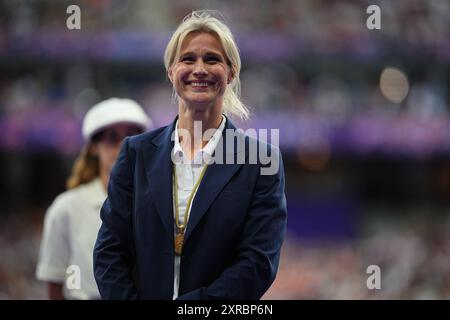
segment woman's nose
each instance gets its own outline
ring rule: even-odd
[[[205,64],[203,61],[204,60],[198,59],[200,60],[197,60],[194,66],[194,69],[193,74],[196,76],[203,76],[207,75],[208,72],[207,72]]]

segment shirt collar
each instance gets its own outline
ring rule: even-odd
[[[224,115],[222,115],[222,119],[221,123],[218,128],[205,146],[197,152],[191,162],[197,163],[198,160],[204,158],[202,159],[208,161],[210,160],[219,141],[225,127],[226,119]],[[179,141],[178,126],[178,118],[175,126],[174,143],[174,147],[173,151],[174,155],[176,155],[175,159],[181,160],[185,163],[189,163],[188,157],[185,157],[184,152]]]

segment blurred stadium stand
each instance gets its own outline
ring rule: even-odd
[[[128,96],[143,104],[157,127],[167,124],[176,115],[176,107],[171,102],[172,91],[164,71],[162,56],[171,32],[188,12],[198,8],[219,9],[230,24],[241,50],[243,65],[241,77],[243,100],[253,111],[253,117],[246,123],[235,121],[242,128],[280,128],[280,144],[285,158],[289,214],[288,233],[277,280],[264,298],[279,299],[417,299],[450,298],[450,158],[450,97],[450,29],[448,25],[450,2],[446,0],[417,0],[379,1],[357,0],[209,1],[191,0],[173,1],[119,0],[48,1],[0,0],[0,176],[0,299],[45,299],[44,287],[33,278],[45,210],[57,194],[62,192],[73,161],[82,144],[80,129],[82,116],[94,103],[111,96]],[[66,6],[77,3],[81,9],[81,30],[66,30]],[[367,30],[366,25],[366,7],[377,3],[381,9],[381,30]],[[374,263],[382,269],[382,290],[368,290],[366,268]]]

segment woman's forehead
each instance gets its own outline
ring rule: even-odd
[[[184,54],[188,52],[212,52],[220,54],[226,56],[221,42],[219,38],[215,33],[208,32],[204,32],[198,31],[200,32],[192,32],[186,35],[182,42],[180,46],[179,55]]]

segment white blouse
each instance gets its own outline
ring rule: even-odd
[[[179,223],[183,223],[187,203],[189,196],[193,190],[194,186],[199,178],[204,167],[206,165],[205,162],[210,160],[221,137],[226,123],[226,119],[222,114],[222,120],[220,125],[204,148],[196,152],[194,157],[191,162],[184,153],[184,152],[179,142],[178,127],[178,120],[175,126],[174,147],[174,159],[178,159],[175,163],[177,176],[177,181],[179,217]],[[174,264],[175,268],[174,277],[174,290],[173,299],[178,298],[180,277],[180,257],[176,254]],[[175,202],[173,206],[175,215]],[[190,209],[188,215],[188,219],[190,215]]]
[[[92,181],[60,194],[54,201],[47,211],[45,217],[43,234],[36,274],[37,279],[48,282],[63,283],[65,299],[101,299],[93,273],[93,251],[99,229],[101,225],[100,210],[107,196],[100,178],[96,178]]]

